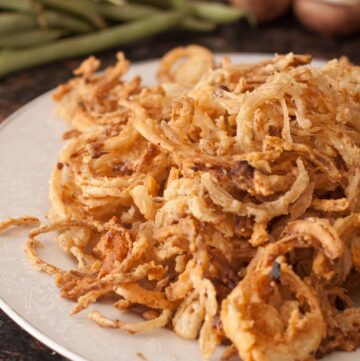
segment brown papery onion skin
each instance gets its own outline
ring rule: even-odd
[[[326,36],[347,35],[355,33],[360,30],[360,2],[349,4],[334,1],[314,0],[294,0],[294,11],[301,23],[312,31],[317,32]]]
[[[233,5],[251,13],[254,15],[258,23],[265,23],[275,19],[279,17],[285,13],[289,8],[291,4],[292,0],[229,0]]]

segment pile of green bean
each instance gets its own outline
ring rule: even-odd
[[[219,2],[211,1],[183,0],[76,0],[0,0],[0,77],[4,76],[15,71],[57,60],[94,53],[128,43],[173,29],[180,29],[187,31],[207,32],[215,29],[218,24],[224,24],[236,21],[246,15],[242,11]]]

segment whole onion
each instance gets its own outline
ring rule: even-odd
[[[294,10],[296,15],[302,24],[311,30],[326,35],[345,35],[354,33],[360,30],[360,0],[294,0]]]
[[[229,0],[233,5],[253,14],[256,18],[259,24],[260,23],[268,22],[284,14],[289,8],[291,4],[292,0]]]

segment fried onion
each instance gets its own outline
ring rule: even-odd
[[[137,333],[167,326],[183,338],[198,339],[202,354],[208,359],[221,342],[230,345],[223,358],[239,354],[243,361],[306,361],[337,349],[352,350],[360,345],[360,310],[352,304],[348,291],[360,284],[360,189],[360,68],[345,60],[335,60],[320,68],[311,67],[309,55],[281,55],[257,64],[234,64],[227,58],[217,65],[210,50],[195,45],[171,50],[160,62],[157,86],[142,86],[140,76],[127,81],[123,79],[130,65],[121,52],[116,65],[99,74],[100,63],[95,57],[88,58],[74,73],[76,77],[58,88],[54,95],[60,113],[73,128],[64,135],[67,141],[53,170],[50,182],[50,225],[41,226],[30,233],[25,248],[33,268],[54,275],[62,296],[76,303],[72,315],[80,312],[104,297],[110,297],[117,311],[132,310],[141,314],[146,320],[134,323],[112,320],[94,310],[88,316],[101,326]],[[50,232],[58,232],[57,240],[63,251],[73,256],[79,265],[76,270],[65,271],[42,260],[37,254],[38,236]],[[38,224],[37,218],[23,217],[0,223],[0,232],[13,225]]]

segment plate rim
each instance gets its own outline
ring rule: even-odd
[[[13,321],[30,335],[57,353],[67,358],[72,361],[89,361],[89,359],[85,358],[78,352],[73,351],[55,339],[48,336],[27,320],[11,307],[11,305],[4,301],[0,293],[0,309]],[[5,118],[0,124],[0,131],[1,131],[21,114],[25,112],[43,99],[49,97],[54,90],[54,88],[36,97],[25,104]],[[214,54],[217,58],[226,57],[242,56],[245,58],[258,57],[260,60],[272,57],[279,53],[259,52],[214,52]],[[154,58],[142,61],[131,61],[131,69],[133,65],[138,66],[150,65],[148,64],[159,62],[160,58]],[[328,60],[313,57],[312,62],[319,64],[323,64]]]
[[[89,361],[78,353],[70,350],[59,342],[51,338],[41,331],[28,320],[27,320],[16,311],[14,310],[12,306],[5,301],[0,294],[0,309],[13,321],[30,335],[45,345],[49,348],[62,356],[67,358],[72,361]],[[43,99],[51,95],[54,89],[51,89],[29,101],[7,117],[0,123],[0,132],[4,130],[11,122]]]

